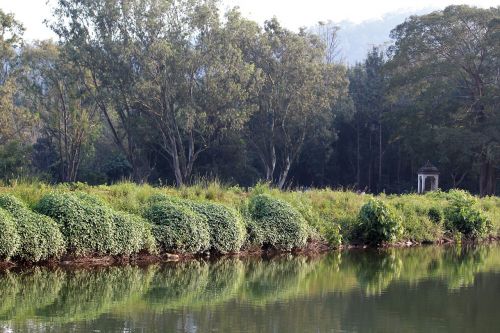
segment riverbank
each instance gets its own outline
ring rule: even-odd
[[[461,191],[437,192],[424,195],[363,195],[348,191],[329,190],[281,191],[262,185],[249,189],[226,187],[216,183],[200,184],[186,188],[157,187],[125,183],[109,186],[91,186],[80,184],[50,186],[42,183],[19,183],[6,187],[0,187],[0,219],[3,231],[0,237],[0,257],[3,261],[18,264],[42,262],[66,264],[110,263],[136,261],[158,261],[200,257],[269,252],[322,252],[332,249],[370,246],[375,247],[400,246],[494,239],[500,237],[500,197],[477,198]]]

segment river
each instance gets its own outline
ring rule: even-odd
[[[156,264],[143,267],[129,266],[83,268],[53,268],[37,267],[0,272],[0,332],[273,332],[500,332],[500,245],[484,245],[476,247],[426,247],[406,249],[371,250],[353,250],[312,257],[285,255],[271,259],[251,258],[227,258],[211,262],[202,261]]]

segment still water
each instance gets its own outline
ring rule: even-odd
[[[492,245],[472,248],[453,248],[431,247],[377,251],[356,251],[337,253],[312,258],[287,256],[267,260],[252,258],[240,259],[232,258],[211,262],[196,261],[139,267],[133,266],[85,269],[37,268],[21,271],[0,272],[0,332],[286,332],[500,332],[500,245]]]

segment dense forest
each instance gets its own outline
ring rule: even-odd
[[[370,192],[404,193],[416,190],[416,172],[428,159],[440,169],[442,189],[463,188],[482,195],[499,193],[497,183],[500,161],[500,7],[487,9],[455,5],[426,15],[409,17],[391,31],[392,45],[370,51],[364,62],[348,67],[339,56],[338,28],[329,23],[290,32],[273,17],[262,26],[242,16],[237,8],[221,13],[219,2],[212,0],[59,0],[47,23],[58,37],[56,41],[23,42],[23,26],[13,15],[0,11],[0,177],[5,181],[36,178],[51,182],[112,183],[126,178],[139,183],[186,185],[201,179],[218,179],[225,183],[251,186],[262,179],[280,188],[297,187],[341,187]]]

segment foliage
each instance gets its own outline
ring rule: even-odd
[[[246,235],[244,225],[242,219],[237,212],[220,204],[190,201],[187,204],[193,211],[205,217],[208,224],[210,235],[210,243],[211,249],[218,253],[222,254],[239,252],[243,244]]]
[[[450,203],[445,212],[446,216],[446,226],[451,231],[458,231],[464,235],[465,237],[475,239],[484,237],[488,235],[492,227],[491,222],[478,206],[477,200],[471,195],[468,192],[460,190],[453,190],[447,194]]]
[[[9,213],[5,210],[0,208],[0,259],[5,260],[9,260],[19,247],[20,243],[20,238],[17,232],[15,223]]]
[[[63,254],[65,250],[65,243],[59,227],[55,221],[49,217],[32,212],[25,204],[15,197],[6,193],[0,196],[0,206],[11,214],[15,222],[17,231],[20,238],[20,245],[14,256],[22,261],[35,262],[56,258]]]
[[[401,220],[392,207],[377,199],[372,199],[362,207],[358,216],[363,240],[376,244],[380,244],[386,242],[390,243],[396,241],[401,235],[403,230]]]
[[[155,200],[149,204],[144,213],[144,217],[154,224],[153,229],[153,233],[158,243],[163,250],[181,253],[197,253],[207,251],[210,247],[210,232],[206,219],[183,205],[177,203],[173,200],[167,200],[161,201]]]
[[[262,231],[263,244],[281,250],[291,250],[295,248],[303,247],[306,243],[308,237],[306,223],[301,214],[290,205],[284,201],[277,199],[265,194],[253,196],[249,204],[249,215],[255,222]]]
[[[67,249],[70,253],[73,253],[78,256],[96,255],[105,255],[113,252],[115,248],[113,236],[113,219],[112,215],[108,209],[90,203],[80,199],[76,195],[69,193],[57,192],[53,192],[46,195],[42,198],[37,206],[37,211],[54,219],[58,223],[65,238]]]

